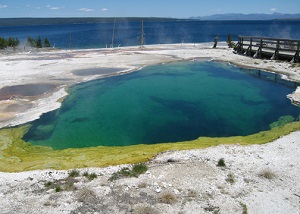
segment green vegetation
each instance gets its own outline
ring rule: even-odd
[[[32,38],[28,36],[27,39],[28,44],[32,47],[35,47],[36,45],[35,39]]]
[[[142,163],[141,163],[133,166],[131,170],[127,167],[122,168],[121,170],[113,174],[109,179],[109,181],[113,181],[121,178],[128,177],[137,177],[141,174],[145,173],[148,169],[146,165]]]
[[[239,204],[241,205],[243,210],[242,214],[248,214],[247,205],[242,203]]]
[[[50,42],[47,37],[44,41],[44,47],[50,47]]]
[[[18,46],[20,42],[19,42],[18,38],[8,37],[10,38],[6,39],[3,37],[1,38],[0,39],[0,49],[4,49],[8,47],[14,47]]]
[[[63,189],[59,186],[56,186],[55,188],[55,192],[61,192],[62,190]]]
[[[54,183],[49,181],[45,183],[45,187],[51,187],[53,184]]]
[[[92,180],[98,177],[97,176],[95,173],[88,174],[90,173],[86,172],[82,175],[85,177],[89,180],[91,181]]]
[[[224,137],[217,138],[207,137],[202,137],[192,141],[179,142],[175,143],[167,143],[151,145],[137,145],[121,147],[107,147],[101,146],[97,147],[76,149],[54,150],[50,147],[36,146],[30,144],[23,141],[22,137],[30,126],[21,126],[14,128],[0,129],[0,155],[1,159],[0,166],[0,171],[5,172],[18,172],[26,170],[49,169],[66,169],[92,167],[102,167],[127,163],[128,164],[134,164],[149,161],[152,157],[161,152],[171,150],[178,150],[199,149],[222,144],[238,144],[242,145],[257,144],[264,144],[275,140],[294,131],[300,130],[300,122],[296,121],[279,127],[275,127],[269,130],[246,136]]]
[[[79,171],[74,169],[74,171],[73,169],[70,173],[69,171],[69,177],[77,177],[81,174],[80,173]]]
[[[40,35],[36,41],[36,48],[42,48],[42,42],[40,37]]]
[[[230,172],[227,176],[226,180],[225,178],[226,182],[227,182],[231,184],[234,184],[235,182],[235,178],[233,174],[231,173]]]
[[[228,35],[227,43],[229,48],[234,48],[235,44],[233,41],[232,36],[233,35],[229,34]]]
[[[70,177],[67,178],[61,179],[60,179],[52,181],[53,182],[49,181],[45,182],[44,185],[46,189],[53,189],[56,191],[54,192],[68,191],[72,191],[77,189],[74,187],[74,183],[78,182],[78,181]]]
[[[27,38],[27,43],[32,47],[37,48],[41,48],[43,47],[42,42],[42,40],[40,36],[36,39],[33,38],[29,36]],[[44,47],[50,47],[50,42],[47,37],[44,41]]]
[[[225,160],[222,158],[218,160],[217,166],[220,167],[226,167]]]

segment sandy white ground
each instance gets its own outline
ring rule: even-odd
[[[127,213],[198,213],[223,213],[227,214],[236,213],[242,213],[247,208],[248,213],[258,214],[295,214],[300,213],[300,185],[299,181],[300,165],[300,131],[290,134],[275,141],[264,145],[241,146],[237,145],[222,145],[201,150],[177,151],[172,151],[161,154],[148,163],[148,171],[137,178],[124,178],[113,181],[108,181],[111,175],[127,165],[104,168],[96,168],[80,169],[81,175],[75,178],[74,185],[71,189],[60,192],[55,192],[54,187],[48,188],[44,186],[48,181],[55,182],[68,177],[68,171],[59,171],[51,170],[16,173],[0,173],[0,203],[1,213]],[[95,173],[99,176],[91,181],[82,176],[84,172]],[[225,161],[226,167],[217,167],[217,163],[223,157]],[[232,179],[228,179],[231,173]]]
[[[56,171],[52,170],[15,173],[0,173],[0,213],[148,213],[191,213],[242,213],[246,206],[249,213],[292,214],[300,213],[300,146],[300,130],[266,145],[241,146],[235,145],[214,147],[202,150],[180,151],[173,151],[160,154],[148,164],[149,170],[138,178],[125,178],[111,182],[107,179],[124,165],[105,168],[98,168],[80,169],[81,173],[87,171],[98,175],[97,179],[90,181],[81,176],[73,180],[74,187],[67,191],[55,192],[53,188],[45,188],[46,181],[63,183],[68,175],[68,171]],[[267,60],[254,59],[234,54],[231,50],[225,47],[214,49],[203,44],[179,44],[177,45],[162,45],[148,46],[142,49],[138,48],[128,48],[93,50],[65,50],[7,55],[0,54],[0,88],[7,86],[42,82],[59,84],[56,90],[34,99],[0,101],[0,108],[18,102],[27,102],[32,104],[32,108],[22,112],[1,112],[0,127],[15,125],[36,119],[43,113],[59,107],[58,99],[66,95],[63,87],[80,82],[102,77],[104,76],[76,76],[71,72],[79,69],[117,67],[122,68],[123,72],[129,72],[153,64],[207,57],[215,60],[229,62],[240,66],[261,69],[281,73],[291,80],[300,81],[299,67],[294,67],[290,63]],[[217,162],[220,158],[224,158],[227,167],[216,167]],[[162,199],[169,193],[171,204],[165,204]],[[299,99],[299,89],[292,96]]]

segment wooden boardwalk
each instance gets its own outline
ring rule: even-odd
[[[238,36],[238,42],[235,47],[235,49],[238,54],[242,54],[256,58],[267,58],[276,60],[279,59],[288,60],[292,62],[300,62],[299,58],[300,40],[281,39],[275,38],[254,37],[250,36]]]

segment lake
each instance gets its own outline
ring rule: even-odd
[[[300,20],[277,20],[255,21],[210,21],[188,20],[158,21],[152,21],[148,19],[144,21],[144,30],[145,44],[186,43],[214,42],[215,36],[219,35],[219,41],[226,41],[229,33],[231,34],[234,40],[238,40],[238,35],[273,37],[292,39],[300,39]],[[97,48],[110,47],[113,42],[114,47],[123,46],[132,46],[139,45],[141,30],[141,21],[135,21],[128,22],[116,18],[116,23],[112,22],[84,23],[76,23],[76,18],[73,24],[30,25],[22,26],[0,26],[0,37],[18,37],[22,46],[26,46],[26,39],[28,36],[36,38],[40,35],[43,41],[46,37],[50,40],[51,45],[60,48]],[[114,40],[111,39],[114,31]]]

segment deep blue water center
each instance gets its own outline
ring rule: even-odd
[[[102,79],[76,85],[69,89],[70,95],[63,101],[61,109],[44,114],[40,119],[33,122],[31,128],[23,138],[32,144],[50,146],[55,149],[76,148],[99,146],[121,146],[139,144],[151,144],[192,140],[202,136],[220,137],[227,136],[248,135],[264,130],[268,130],[271,123],[277,121],[279,117],[286,115],[299,116],[300,108],[293,106],[285,96],[294,90],[294,84],[282,80],[273,74],[252,70],[239,68],[223,63],[196,61],[194,62],[179,62],[162,65],[151,66],[133,73]]]

